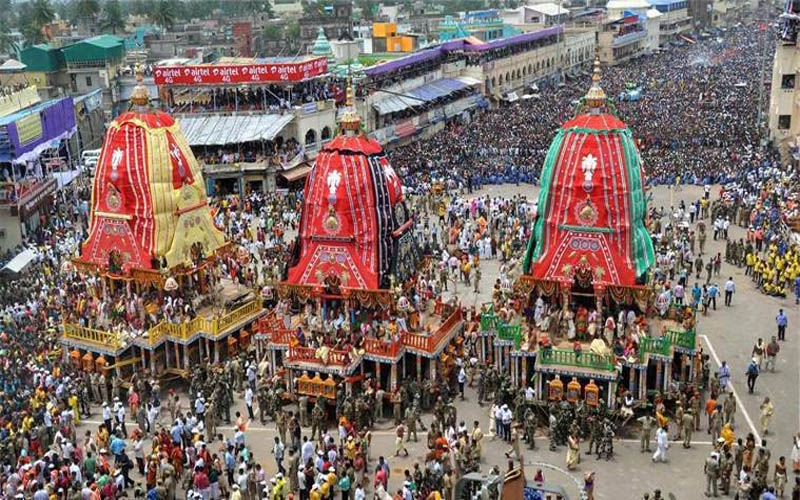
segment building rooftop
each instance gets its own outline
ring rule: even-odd
[[[20,61],[27,66],[27,71],[32,72],[53,72],[57,71],[65,66],[64,57],[62,51],[47,44],[37,44],[20,50]]]
[[[554,16],[565,15],[570,14],[568,10],[561,7],[555,3],[549,2],[547,3],[543,3],[525,6],[525,8],[533,11],[541,13],[547,16]]]
[[[25,64],[15,59],[9,59],[3,63],[0,67],[0,72],[12,72],[21,71],[27,68]]]
[[[125,50],[124,39],[111,35],[100,35],[80,41],[62,48],[61,51],[68,63],[84,63],[98,61],[114,61],[122,59],[125,54]]]
[[[646,9],[651,6],[651,2],[644,0],[609,0],[606,5],[606,9],[613,10],[638,9]]]

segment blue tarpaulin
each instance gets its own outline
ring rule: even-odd
[[[405,93],[405,95],[393,95],[375,103],[373,105],[380,115],[383,115],[404,110],[411,107],[424,105],[437,99],[451,94],[455,92],[479,83],[477,80],[467,77],[460,77],[455,79],[445,78],[434,81],[415,88]]]

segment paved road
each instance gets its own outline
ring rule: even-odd
[[[698,329],[713,357],[728,361],[733,373],[733,385],[740,399],[737,417],[737,437],[751,431],[758,435],[758,408],[764,396],[769,396],[774,402],[776,410],[771,432],[767,439],[773,458],[790,455],[793,434],[800,429],[800,320],[800,313],[792,300],[780,300],[760,294],[742,271],[723,263],[720,285],[729,276],[733,276],[738,289],[730,309],[720,305],[717,311],[700,319]],[[575,484],[586,471],[597,471],[596,499],[616,500],[639,499],[644,492],[659,488],[672,493],[679,499],[701,498],[705,483],[702,471],[703,462],[710,448],[704,425],[703,430],[695,435],[697,441],[691,450],[686,450],[679,446],[670,446],[668,464],[652,464],[648,456],[639,452],[638,440],[617,442],[616,447],[617,454],[610,462],[585,456],[577,470],[570,474],[563,471],[566,451],[548,452],[546,438],[539,438],[535,452],[525,451],[526,474],[532,478],[537,468],[543,468],[547,480],[563,484],[574,498],[579,498]],[[788,340],[782,347],[776,372],[763,374],[759,379],[755,395],[748,395],[744,381],[744,370],[756,337],[768,338],[776,332],[774,317],[782,306],[789,316]],[[269,474],[275,474],[276,468],[269,452],[274,434],[274,425],[253,424],[248,432],[248,441],[254,444],[255,454]],[[415,461],[422,463],[426,448],[420,432],[421,442],[409,444],[410,458],[390,458],[391,471],[390,488],[400,487],[403,469],[412,467]],[[489,300],[491,285],[498,274],[498,261],[484,261],[482,293],[476,294],[465,287],[459,287],[459,295],[464,303],[480,303]],[[476,392],[467,388],[467,401],[457,402],[459,420],[480,420],[484,432],[488,434],[488,408],[478,407]],[[375,434],[371,455],[392,454],[395,447],[390,422],[384,422]],[[494,463],[505,469],[507,446],[499,440],[486,445],[485,471]],[[532,199],[539,189],[528,186],[492,186],[479,193],[508,196],[522,192]],[[682,199],[688,203],[703,194],[701,188],[689,187],[672,195],[675,204]],[[670,192],[665,188],[655,188],[654,205],[670,207]],[[724,245],[720,242],[709,241],[709,252],[724,252]],[[732,236],[738,238],[744,235],[744,229],[732,228]],[[233,430],[223,428],[227,437]],[[426,423],[432,419],[428,414],[425,418]]]

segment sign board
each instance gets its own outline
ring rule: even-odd
[[[26,145],[42,137],[43,131],[40,113],[32,113],[17,120],[16,121],[17,134],[20,145]]]
[[[57,188],[57,180],[53,176],[44,181],[41,185],[36,187],[32,192],[23,197],[19,204],[19,212],[20,218],[24,220],[26,218],[36,210],[47,198],[49,196],[55,192]]]
[[[266,83],[283,81],[296,82],[328,73],[327,60],[324,56],[312,60],[294,63],[289,62],[218,65],[165,66],[154,68],[154,81],[156,85],[213,85]]]

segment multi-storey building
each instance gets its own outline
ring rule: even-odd
[[[788,158],[790,154],[796,154],[800,152],[800,142],[797,138],[800,134],[800,107],[797,90],[798,82],[798,68],[800,68],[800,49],[798,45],[798,33],[800,29],[800,1],[794,0],[787,4],[786,13],[779,27],[779,37],[777,41],[772,71],[772,84],[770,88],[768,123],[770,137],[777,145],[783,158]],[[760,35],[765,36],[763,31]]]

